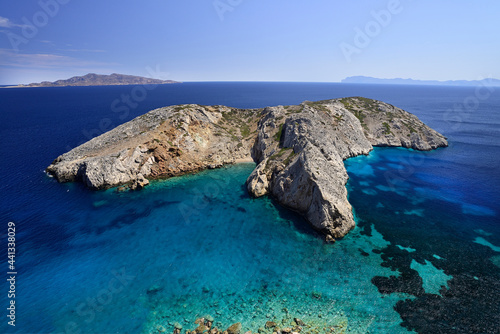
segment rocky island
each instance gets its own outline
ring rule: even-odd
[[[114,73],[109,75],[105,75],[90,73],[83,76],[75,76],[68,79],[53,81],[55,82],[44,81],[40,83],[32,83],[25,85],[10,86],[6,88],[38,87],[53,87],[76,86],[99,86],[122,85],[153,85],[162,84],[179,83],[172,80],[164,80],[128,75]]]
[[[60,156],[47,168],[47,172],[61,182],[81,181],[91,189],[103,189],[125,185],[132,189],[140,189],[149,183],[148,179],[171,177],[210,168],[216,168],[250,158],[258,165],[247,179],[247,187],[250,194],[257,197],[271,194],[280,204],[301,214],[330,241],[342,238],[355,226],[352,210],[347,198],[346,184],[348,176],[342,160],[368,153],[376,146],[404,147],[419,150],[431,150],[448,145],[446,138],[420,121],[416,116],[387,103],[360,97],[352,97],[312,102],[306,101],[299,105],[267,107],[260,109],[241,109],[224,106],[205,106],[192,104],[164,107],[149,112],[115,128]]]

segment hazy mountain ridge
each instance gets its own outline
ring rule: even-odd
[[[466,80],[450,80],[446,81],[430,80],[421,80],[397,78],[389,79],[384,79],[365,76],[352,76],[341,80],[341,83],[352,83],[375,84],[383,84],[426,85],[434,85],[457,86],[500,86],[500,80],[492,78],[487,78],[480,80],[474,80],[470,81]]]
[[[32,83],[25,85],[21,84],[13,87],[51,87],[74,86],[95,86],[118,85],[134,85],[155,84],[159,84],[180,83],[172,80],[163,80],[143,77],[137,76],[120,74],[114,73],[110,75],[105,75],[90,73],[83,76],[75,76],[68,79],[53,81],[55,82],[44,81],[40,83]]]

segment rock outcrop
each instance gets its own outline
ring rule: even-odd
[[[333,239],[338,239],[346,235],[355,225],[345,186],[348,176],[343,164],[344,159],[371,152],[373,146],[401,146],[421,150],[429,150],[448,145],[444,137],[424,124],[414,115],[388,104],[373,100],[358,97],[314,102],[304,102],[300,106],[274,107],[264,109],[258,128],[259,130],[252,152],[252,156],[258,165],[247,180],[248,192],[257,197],[270,194],[283,205],[302,214],[318,230]]]
[[[233,163],[240,159],[250,158],[250,151],[255,139],[258,113],[253,110],[243,110],[221,106],[180,105],[162,108],[151,111],[89,141],[60,156],[47,168],[47,172],[52,175],[60,182],[80,181],[92,189],[105,189],[129,183],[135,190],[145,185],[143,178],[151,179],[175,176],[204,169],[220,167],[225,164]]]
[[[312,102],[305,102],[296,106],[280,106],[261,109],[239,109],[220,106],[180,105],[156,109],[116,128],[58,157],[46,170],[61,182],[81,181],[91,189],[101,189],[129,183],[131,189],[140,189],[148,183],[147,179],[175,176],[208,168],[216,168],[251,156],[257,165],[247,180],[248,192],[256,197],[271,195],[283,205],[302,214],[318,230],[324,233],[328,240],[339,239],[346,235],[355,225],[345,186],[349,178],[342,162],[347,158],[369,153],[374,146],[399,146],[420,150],[429,150],[448,145],[444,137],[421,122],[416,116],[386,103],[359,97]]]

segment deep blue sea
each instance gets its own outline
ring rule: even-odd
[[[0,333],[151,333],[172,332],[174,321],[194,330],[196,317],[211,314],[216,325],[224,329],[234,322],[242,321],[243,329],[255,331],[269,320],[280,321],[288,316],[301,318],[305,323],[337,325],[337,332],[358,333],[500,333],[500,88],[372,85],[325,83],[187,83],[154,87],[128,86],[0,89],[0,271],[3,278],[0,288]],[[391,103],[417,115],[420,119],[449,138],[450,147],[428,153],[396,148],[377,148],[369,155],[347,160],[349,198],[355,211],[357,228],[336,244],[327,244],[299,216],[278,206],[271,198],[250,199],[245,190],[245,181],[255,165],[250,163],[156,182],[140,192],[90,191],[78,184],[59,184],[43,171],[59,155],[87,140],[154,108],[181,103],[219,104],[242,108],[282,105],[348,96],[363,96]],[[8,299],[7,226],[10,221],[16,224],[15,327],[8,325]]]

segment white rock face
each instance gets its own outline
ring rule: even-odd
[[[132,189],[141,189],[146,182],[141,181],[141,177],[150,178],[167,177],[210,168],[220,167],[226,163],[233,163],[235,159],[250,158],[250,150],[255,138],[255,134],[240,134],[245,118],[256,127],[258,113],[221,106],[207,107],[196,105],[183,105],[156,109],[95,138],[58,157],[46,170],[60,182],[80,181],[92,189],[104,189],[126,184]],[[254,120],[249,114],[254,114]]]
[[[342,110],[335,110],[337,118],[331,115],[332,111],[324,111],[304,105],[301,112],[286,115],[286,110],[266,108],[267,115],[263,117],[254,151],[254,157],[264,159],[248,179],[249,192],[255,196],[261,196],[266,194],[263,190],[266,181],[262,180],[264,172],[268,177],[266,190],[283,205],[301,213],[317,229],[335,238],[341,238],[354,227],[352,208],[347,199],[346,185],[348,176],[343,164],[343,159],[361,154],[368,154],[373,147],[364,135],[359,120],[349,112]],[[286,116],[282,129],[280,141],[274,136],[269,135],[269,128],[276,128],[276,118]],[[291,148],[289,155],[297,154],[287,163],[274,154],[284,148]]]
[[[252,154],[258,165],[247,181],[248,191],[256,197],[269,194],[276,198],[280,204],[300,213],[318,230],[334,239],[343,238],[355,225],[352,208],[347,199],[346,185],[348,178],[343,162],[347,158],[369,153],[372,149],[372,144],[382,146],[402,146],[425,150],[448,145],[444,137],[426,126],[414,116],[402,110],[381,102],[359,98],[340,100],[333,100],[311,103],[304,103],[300,106],[267,108],[263,112],[256,141],[253,148]]]
[[[263,160],[253,171],[249,177],[247,181],[247,188],[250,194],[256,197],[260,197],[266,195],[269,191],[269,185],[267,177],[265,173],[265,169],[267,160]]]

